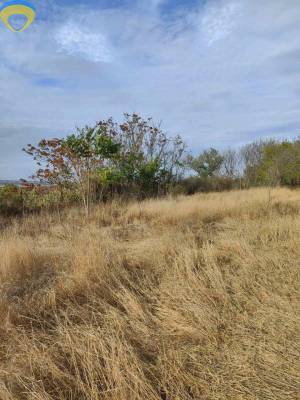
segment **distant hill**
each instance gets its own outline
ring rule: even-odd
[[[0,180],[0,186],[3,186],[11,184],[18,185],[20,185],[20,181],[16,180]]]
[[[0,180],[0,187],[2,187],[8,185],[12,185],[21,186],[22,182],[21,180]],[[30,180],[28,180],[27,183],[34,184],[41,184],[42,186],[44,185],[39,182]],[[46,187],[46,184],[45,185]]]

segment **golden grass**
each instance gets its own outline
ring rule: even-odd
[[[0,233],[0,400],[186,400],[190,399],[229,400],[299,399],[300,388],[299,343],[300,192],[283,189],[273,189],[270,200],[267,188],[218,194],[207,194],[161,200],[153,200],[125,205],[114,203],[96,207],[88,223],[79,210],[69,210],[59,220],[53,215],[37,216],[14,222]]]

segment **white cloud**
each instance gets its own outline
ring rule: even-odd
[[[106,37],[100,33],[95,33],[79,26],[72,22],[68,22],[58,28],[55,34],[55,38],[61,52],[65,52],[70,55],[79,55],[93,62],[111,62],[112,60],[111,52],[108,45]]]
[[[206,41],[209,46],[215,42],[219,40],[223,39],[231,33],[232,33],[234,29],[238,22],[239,15],[241,7],[240,3],[224,1],[215,1],[208,3],[206,8],[204,14],[201,18],[201,23],[202,33]]]

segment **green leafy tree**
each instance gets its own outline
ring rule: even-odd
[[[275,142],[270,143],[264,147],[262,158],[258,170],[258,178],[260,183],[272,186],[280,185],[290,185],[292,186],[299,185],[300,181],[300,145],[299,141],[291,142],[287,141]]]
[[[97,192],[101,199],[105,190],[119,188],[123,193],[133,190],[140,195],[154,195],[165,191],[169,184],[178,180],[184,168],[184,161],[185,145],[181,137],[170,138],[157,126],[149,119],[145,120],[136,114],[125,114],[123,124],[116,124],[112,118],[99,122],[93,127],[85,127],[62,139],[43,140],[36,146],[29,144],[24,151],[34,158],[38,166],[37,170],[33,178],[46,183],[60,188],[63,195],[65,187],[77,187],[85,208],[88,215],[93,196]]]
[[[144,119],[135,113],[133,114],[124,114],[124,121],[120,124],[115,123],[112,119],[98,123],[109,136],[113,136],[121,145],[119,157],[116,161],[115,166],[119,172],[118,176],[121,177],[122,183],[129,191],[134,190],[145,195],[149,194],[153,195],[161,192],[165,192],[169,184],[178,180],[182,174],[185,167],[184,161],[186,146],[180,135],[173,138],[168,137],[159,125],[154,124],[152,118]]]
[[[113,137],[107,135],[102,126],[97,125],[93,128],[89,127],[78,129],[76,133],[68,136],[64,139],[53,139],[49,140],[43,139],[36,147],[30,144],[23,150],[28,154],[32,156],[39,167],[32,179],[38,179],[42,182],[60,187],[63,194],[63,188],[76,185],[79,190],[87,216],[89,213],[92,194],[92,186],[93,178],[98,171],[106,167],[113,159],[117,158],[120,148],[120,144],[115,141]]]
[[[259,170],[260,166],[263,158],[264,148],[268,145],[273,143],[274,141],[270,140],[266,141],[260,140],[246,145],[241,148],[240,155],[242,160],[244,180],[247,187],[254,185],[260,185]]]
[[[223,157],[215,148],[211,148],[202,152],[199,156],[195,157],[190,157],[188,162],[191,169],[195,171],[200,177],[205,178],[216,176],[220,170],[223,162]]]

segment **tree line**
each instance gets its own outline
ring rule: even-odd
[[[192,155],[181,136],[171,137],[157,124],[151,118],[143,119],[139,114],[125,114],[122,124],[115,122],[112,118],[98,122],[93,126],[86,126],[63,138],[43,139],[36,145],[29,144],[23,149],[36,163],[36,172],[32,178],[36,183],[23,182],[21,189],[11,186],[0,189],[0,211],[14,212],[38,210],[45,207],[51,208],[81,202],[88,216],[92,203],[110,200],[117,197],[142,199],[148,197],[157,197],[172,193],[192,194],[200,191],[225,190],[264,185],[272,186],[281,185],[300,186],[300,139],[288,140],[260,140],[246,145],[237,150],[230,148],[221,152],[214,148],[207,149],[196,155]]]

